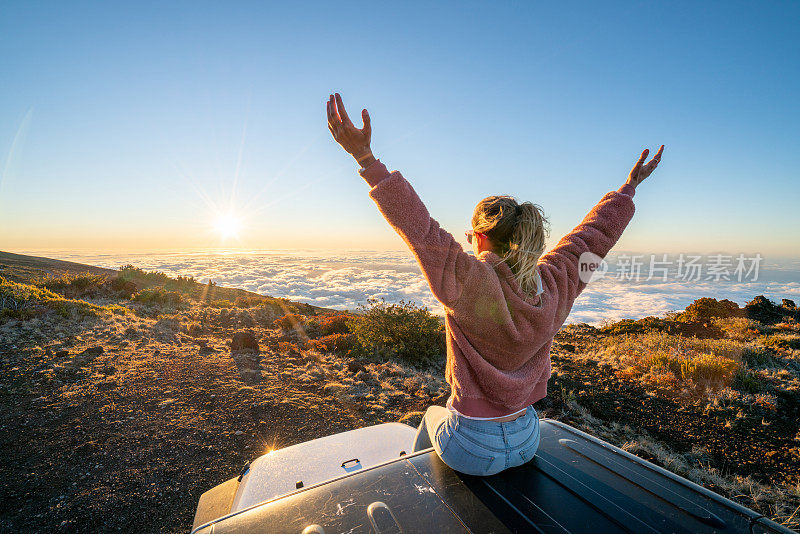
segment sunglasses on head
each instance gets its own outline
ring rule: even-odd
[[[468,243],[472,244],[473,235],[477,235],[483,239],[488,239],[487,235],[486,234],[481,232],[477,232],[473,230],[467,230],[469,231],[465,231],[466,238]]]

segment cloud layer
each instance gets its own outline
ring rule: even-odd
[[[430,308],[434,313],[443,314],[443,309],[433,296],[412,255],[408,252],[365,251],[329,252],[321,251],[279,251],[221,254],[197,253],[165,254],[90,254],[70,252],[36,251],[40,255],[117,269],[128,262],[144,269],[162,271],[171,276],[192,276],[203,282],[211,280],[221,285],[243,288],[254,292],[336,309],[355,309],[370,297],[382,298],[389,302],[412,301]],[[779,302],[782,297],[800,301],[800,265],[796,262],[768,262],[764,261],[757,281],[683,281],[671,276],[665,281],[623,280],[607,277],[590,283],[576,301],[566,323],[585,322],[596,325],[605,320],[634,319],[682,309],[699,297],[727,298],[743,305],[757,295],[762,294]]]

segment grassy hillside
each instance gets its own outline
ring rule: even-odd
[[[443,378],[444,350],[442,321],[411,303],[368,302],[354,313],[338,312],[128,267],[116,272],[43,259],[2,254],[0,258],[0,437],[1,472],[0,530],[78,532],[120,530],[186,532],[200,493],[238,473],[241,465],[266,451],[361,426],[400,420],[415,426],[426,406],[444,403],[450,391]],[[552,347],[553,376],[548,384],[548,396],[535,406],[541,415],[570,423],[796,529],[800,523],[800,330],[798,310],[790,300],[777,304],[758,296],[743,309],[728,301],[701,298],[681,313],[610,323],[598,328],[583,324],[563,326]]]

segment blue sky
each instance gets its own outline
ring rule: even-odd
[[[354,163],[332,140],[325,124],[325,102],[330,92],[339,91],[353,116],[366,106],[373,121],[373,151],[391,168],[404,172],[440,224],[461,238],[477,201],[490,194],[509,194],[541,204],[552,223],[551,245],[575,225],[604,193],[620,186],[642,149],[666,145],[661,167],[636,192],[637,213],[616,249],[657,253],[757,253],[800,258],[800,152],[798,148],[800,73],[799,2],[571,3],[281,3],[57,3],[5,2],[0,17],[0,53],[4,59],[0,99],[0,249],[178,250],[209,247],[399,249],[404,245],[380,216]],[[237,237],[224,239],[214,229],[219,214],[230,212],[242,222]]]

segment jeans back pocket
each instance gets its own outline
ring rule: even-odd
[[[539,447],[540,440],[539,425],[536,423],[530,438],[520,446],[519,453],[523,463],[526,463],[534,457]]]
[[[498,460],[497,456],[491,456],[489,451],[477,448],[468,440],[460,439],[454,432],[446,432],[441,435],[442,452],[439,454],[443,462],[453,469],[459,472],[472,475],[483,476],[494,473],[491,469],[493,465]]]

